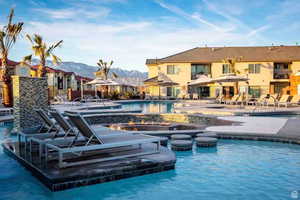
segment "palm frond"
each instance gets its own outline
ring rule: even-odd
[[[25,37],[32,43],[30,44],[34,44],[32,39],[30,35],[29,34],[25,34],[27,35]]]
[[[112,72],[112,77],[114,78],[118,78],[119,76],[114,72]]]
[[[52,58],[52,62],[56,65],[62,62],[62,60],[60,58],[53,54],[51,54]]]
[[[31,63],[32,58],[32,54],[30,55],[28,55],[24,57],[22,61],[24,62],[28,62]]]

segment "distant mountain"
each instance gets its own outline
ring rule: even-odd
[[[54,64],[50,61],[46,61],[46,65],[53,68],[63,70],[69,72],[73,72],[79,75],[92,78],[95,78],[94,72],[98,69],[96,66],[91,66],[86,64],[74,62],[63,62],[57,66],[53,65]],[[143,79],[144,81],[147,77],[147,72],[142,72],[135,70],[126,70],[119,68],[115,68],[113,67],[111,71],[116,73],[119,77],[118,80],[121,82],[127,83],[135,85],[142,85]],[[32,60],[32,65],[35,65],[39,63],[39,60],[35,59]]]

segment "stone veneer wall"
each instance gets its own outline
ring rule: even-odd
[[[14,130],[19,131],[26,132],[35,128],[41,125],[41,120],[34,110],[38,108],[48,108],[48,86],[47,79],[45,78],[21,77],[19,76],[12,76],[13,83],[14,111]]]
[[[209,117],[200,115],[178,114],[173,113],[171,114],[133,114],[129,113],[127,114],[121,113],[123,114],[111,114],[91,115],[85,116],[85,119],[91,124],[107,124],[107,123],[111,124],[115,123],[142,122],[170,122],[183,123],[200,124],[213,125],[222,120],[220,120],[215,117]]]

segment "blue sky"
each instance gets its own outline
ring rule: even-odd
[[[116,61],[114,66],[126,69],[135,69],[143,71],[147,70],[144,63],[146,58],[163,57],[195,47],[212,46],[227,46],[231,45],[238,46],[261,45],[293,45],[300,41],[299,33],[300,29],[299,0],[166,0],[0,0],[0,25],[2,26],[11,7],[15,7],[16,16],[15,20],[23,21],[25,24],[23,36],[11,52],[10,58],[18,61],[24,56],[30,54],[30,46],[24,35],[35,33],[41,34],[49,43],[63,39],[64,41],[63,47],[55,53],[65,61],[74,61],[94,65],[99,58]]]

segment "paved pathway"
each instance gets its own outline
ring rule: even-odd
[[[207,130],[212,131],[219,133],[231,135],[236,135],[234,134],[243,135],[271,136],[278,137],[283,137],[300,138],[300,118],[289,118],[267,117],[248,117],[230,116],[227,117],[218,117],[221,119],[234,121],[241,122],[241,124],[234,125],[230,126],[216,126],[208,127]]]

